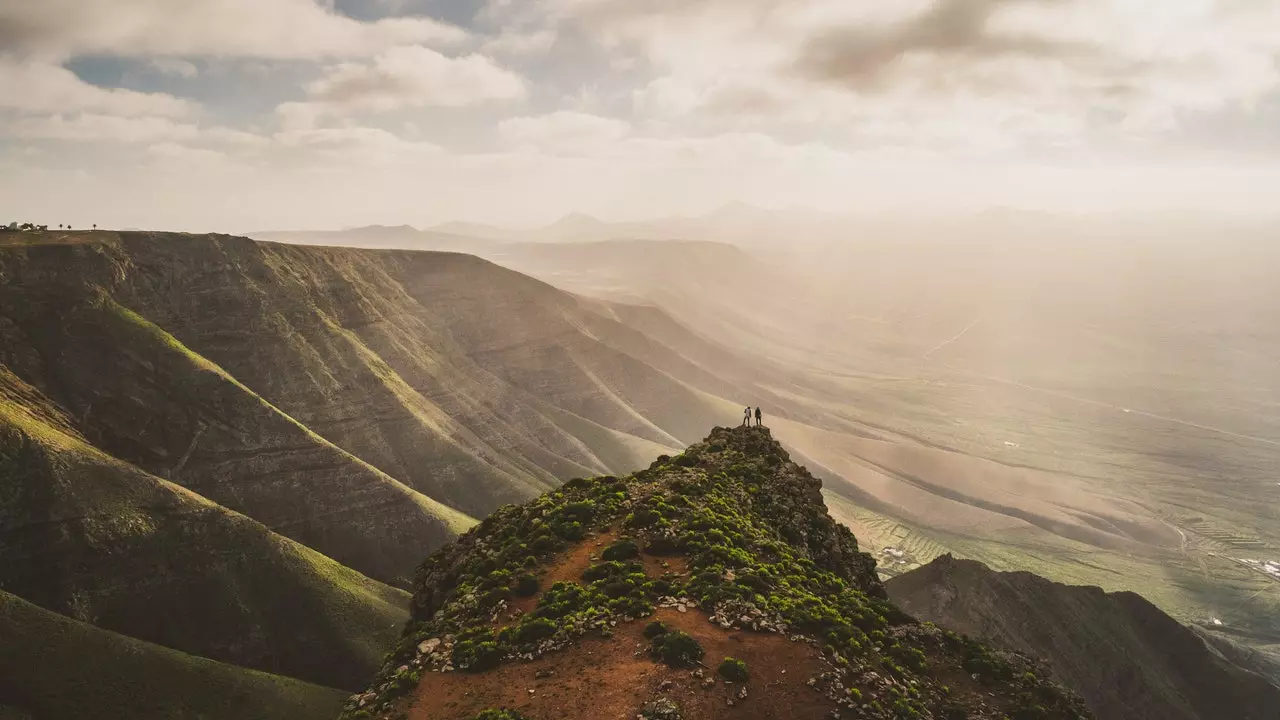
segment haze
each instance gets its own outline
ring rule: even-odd
[[[1254,217],[1271,214],[1280,173],[1279,4],[1266,0],[1081,1],[957,0],[857,3],[828,0],[676,0],[645,4],[620,0],[223,0],[164,2],[156,0],[0,0],[0,195],[8,212],[39,223],[230,231],[466,221],[535,226],[577,210],[613,221],[707,213],[731,202],[843,212],[955,212],[995,206],[1067,212],[1191,211]]]

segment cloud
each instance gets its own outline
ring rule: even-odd
[[[509,143],[520,148],[555,153],[583,153],[598,150],[625,137],[631,130],[630,122],[572,111],[559,111],[548,115],[507,118],[498,124],[499,134]]]
[[[93,110],[124,115],[154,115],[172,117],[191,115],[196,109],[195,103],[162,93],[145,93],[122,89],[107,89],[87,83],[65,68],[36,61],[18,61],[0,56],[0,106],[31,112],[73,112],[79,110]]]
[[[837,82],[859,88],[882,81],[898,61],[913,55],[927,55],[964,59],[1007,57],[1059,58],[1092,54],[1097,50],[1084,43],[1057,38],[1047,33],[1003,31],[991,27],[991,19],[1001,7],[1029,3],[1044,4],[1047,0],[939,0],[923,12],[889,27],[869,28],[861,24],[817,32],[804,42],[795,65],[801,73],[820,80]]]
[[[856,145],[896,137],[929,145],[951,143],[963,153],[981,147],[1011,150],[1021,145],[1074,143],[1178,133],[1185,115],[1248,107],[1280,89],[1280,33],[1280,4],[1263,0],[1169,0],[1155,14],[1146,3],[1129,0],[906,0],[890,3],[853,3],[835,0],[659,0],[642,4],[623,0],[544,0],[535,4],[552,23],[571,24],[611,53],[641,58],[651,73],[633,93],[633,107],[639,115],[706,132],[714,127],[803,132]]]
[[[246,149],[262,147],[268,143],[264,137],[243,131],[222,127],[202,127],[196,124],[157,116],[129,117],[91,113],[83,113],[76,115],[57,114],[49,116],[16,118],[0,125],[0,134],[15,138],[83,142],[99,141],[121,143],[196,142]]]
[[[455,44],[466,40],[466,31],[426,17],[395,17],[365,23],[335,12],[329,4],[306,0],[5,0],[0,3],[0,46],[13,54],[58,60],[85,55],[107,55],[127,57],[172,56],[262,57],[267,58],[315,58],[368,56],[390,47],[409,44]]]
[[[422,46],[391,48],[369,62],[342,63],[329,68],[323,76],[307,85],[307,101],[283,103],[276,110],[287,130],[313,127],[319,118],[332,115],[339,116],[365,112],[383,112],[403,107],[462,107],[489,102],[524,98],[527,91],[523,79],[482,55],[472,54],[452,58]]]
[[[403,106],[427,106],[458,107],[494,100],[519,99],[525,95],[525,85],[520,77],[498,66],[487,57],[476,54],[450,58],[425,46],[395,47],[380,55],[370,64],[353,63],[339,65],[307,88],[311,101],[342,106],[352,106],[382,110]]]
[[[151,145],[146,150],[146,154],[155,166],[162,170],[179,173],[185,173],[195,170],[207,172],[245,171],[249,168],[221,151],[189,146],[171,142]]]
[[[427,142],[406,140],[380,128],[357,127],[319,128],[285,130],[272,137],[279,147],[300,152],[299,160],[306,162],[314,157],[337,164],[378,165],[401,165],[410,164],[442,154],[443,150],[440,146]]]
[[[198,73],[198,69],[193,63],[177,58],[161,57],[150,60],[149,64],[153,69],[162,74],[185,78],[194,78]]]

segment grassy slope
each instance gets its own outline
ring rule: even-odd
[[[1064,586],[1024,572],[996,573],[976,562],[954,560],[948,556],[885,583],[891,597],[914,616],[1049,660],[1058,679],[1079,690],[1098,718],[1169,720],[1247,718],[1270,719],[1280,705],[1280,690],[1262,677],[1232,663],[1211,650],[1189,629],[1180,625],[1142,598],[1131,593],[1105,594],[1096,588]]]
[[[215,720],[318,720],[335,716],[344,697],[340,691],[287,678],[231,666],[126,637],[44,610],[8,593],[0,592],[0,693],[0,719],[32,717],[50,720],[75,719],[160,718]]]
[[[110,457],[83,441],[43,396],[0,368],[0,517],[6,533],[0,556],[5,589],[49,608],[124,633],[205,656],[338,686],[355,686],[378,663],[404,613],[406,594],[367,578],[240,515]]]

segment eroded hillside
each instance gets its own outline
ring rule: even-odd
[[[535,720],[616,717],[676,718],[863,717],[1073,718],[1089,716],[1080,701],[1039,675],[1031,662],[910,619],[887,600],[870,557],[860,552],[854,535],[830,518],[822,501],[819,482],[793,461],[764,428],[716,428],[706,440],[628,477],[578,478],[524,506],[506,507],[424,562],[416,577],[412,620],[372,690],[351,699],[344,717],[398,717],[467,720],[501,709]]]

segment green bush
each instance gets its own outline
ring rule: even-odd
[[[705,653],[699,643],[691,636],[681,631],[675,630],[660,634],[652,640],[651,653],[658,659],[671,667],[682,667],[694,665],[702,659]]]
[[[745,682],[749,676],[747,666],[744,661],[730,657],[726,657],[718,666],[717,671],[721,676],[730,681]]]
[[[501,658],[501,652],[492,632],[487,629],[479,629],[465,632],[459,636],[451,655],[452,664],[458,669],[473,672],[480,672],[496,666]]]
[[[522,575],[517,579],[514,590],[516,595],[522,597],[529,597],[537,593],[540,588],[539,580],[532,574],[527,573]]]
[[[643,634],[645,638],[652,639],[667,632],[668,630],[667,626],[660,621],[655,621],[648,623],[644,630]]]
[[[632,559],[639,555],[639,549],[634,540],[628,538],[624,538],[612,544],[605,549],[600,557],[607,561],[619,561]]]
[[[522,623],[518,628],[515,635],[516,641],[520,643],[529,643],[544,639],[555,634],[557,630],[556,624],[544,618],[532,618]]]

